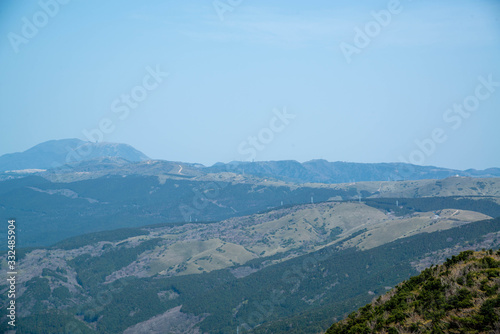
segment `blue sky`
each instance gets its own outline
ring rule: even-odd
[[[153,158],[207,164],[237,160],[308,160],[320,158],[332,161],[381,162],[402,161],[462,169],[500,167],[500,87],[495,84],[500,81],[500,2],[492,0],[396,1],[273,1],[249,0],[193,1],[68,1],[44,0],[40,2],[5,0],[0,5],[0,154],[22,151],[46,140],[68,138],[85,138],[85,131],[98,140],[128,143]],[[357,48],[348,58],[342,51],[341,45]],[[157,82],[151,74],[156,71],[161,73]],[[453,110],[454,105],[462,106],[462,113]],[[137,98],[127,104],[125,95]],[[283,120],[276,115],[290,114]],[[37,32],[29,31],[32,24]]]

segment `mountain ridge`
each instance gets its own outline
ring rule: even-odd
[[[122,158],[130,162],[144,161],[149,159],[146,155],[127,144],[111,143],[103,142],[97,143],[87,142],[75,138],[70,139],[50,140],[36,145],[22,152],[10,153],[0,156],[0,171],[4,171],[31,169],[46,169],[57,168],[72,162],[86,161],[98,158],[107,157],[117,157]]]
[[[500,177],[500,168],[493,167],[483,170],[470,169],[462,170],[430,166],[422,166],[398,162],[378,163],[364,163],[337,161],[332,162],[322,159],[315,159],[301,163],[295,160],[263,161],[252,162],[244,161],[232,161],[228,163],[218,162],[211,166],[207,166],[197,163],[190,163],[161,160],[152,160],[144,154],[133,147],[125,144],[101,142],[95,143],[83,141],[79,139],[62,139],[47,141],[34,146],[23,152],[11,153],[0,156],[0,172],[13,174],[21,172],[40,173],[46,170],[53,171],[57,173],[69,173],[73,171],[114,170],[119,174],[121,169],[130,170],[134,168],[133,164],[148,162],[149,167],[156,169],[158,164],[169,165],[170,173],[186,176],[197,176],[201,174],[210,174],[231,173],[241,175],[251,175],[257,177],[302,184],[307,183],[324,183],[329,184],[374,181],[401,181],[408,180],[441,179],[453,176],[476,177],[484,178],[493,177]],[[138,165],[139,172],[144,172],[144,166]]]
[[[286,182],[307,183],[341,183],[371,181],[400,181],[407,180],[440,179],[453,176],[482,177],[500,177],[500,168],[489,168],[485,170],[477,170],[473,169],[461,170],[429,166],[423,166],[392,162],[386,163],[361,163],[337,161],[332,162],[322,159],[315,159],[301,163],[294,160],[247,162],[234,161],[227,164],[218,163],[205,169],[210,172],[217,172],[230,171],[241,174],[248,174],[263,177],[272,177]]]

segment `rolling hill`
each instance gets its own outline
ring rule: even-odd
[[[331,325],[408,278],[465,250],[500,247],[500,178],[494,177],[499,170],[463,171],[398,164],[359,164],[316,160],[304,163],[289,161],[218,164],[208,167],[198,164],[150,159],[127,145],[86,143],[76,140],[46,142],[25,152],[0,160],[23,169],[0,172],[0,218],[16,218],[18,333],[147,333],[151,332],[188,333],[318,333],[326,331]],[[0,303],[5,312],[7,264],[4,257],[0,264]],[[72,147],[90,152],[81,159],[67,159]],[[419,315],[423,328],[428,324],[426,315]],[[0,331],[4,331],[6,316],[0,317]],[[388,317],[382,326],[393,326]],[[6,229],[0,232],[0,238],[6,238]]]
[[[393,290],[349,315],[347,319],[333,325],[325,334],[396,333],[494,333],[500,332],[500,297],[499,293],[500,281],[500,251],[489,250],[480,252],[466,251],[450,258],[442,265],[425,269],[420,275],[412,277],[408,280],[400,284]]]
[[[364,201],[331,201],[315,204],[303,204],[210,223],[161,224],[76,236],[49,247],[20,251],[18,267],[19,333],[38,333],[40,328],[57,332],[108,333],[145,333],[153,329],[167,328],[173,333],[231,333],[235,331],[257,333],[297,333],[325,331],[337,319],[367,303],[374,297],[422,270],[427,264],[442,261],[443,254],[454,255],[465,249],[500,247],[500,220],[489,218],[500,215],[500,205],[490,198],[405,198],[397,207],[394,199],[377,198]],[[0,294],[4,299],[6,286],[0,286]]]
[[[437,196],[498,196],[500,192],[500,179],[450,178],[443,180],[432,180],[389,182],[362,182],[354,184],[294,184],[229,173],[188,176],[175,173],[165,173],[172,165],[164,163],[140,163],[141,173],[136,175],[135,169],[123,174],[109,174],[105,168],[99,172],[72,171],[69,175],[83,177],[74,181],[69,179],[63,182],[34,175],[0,181],[0,218],[17,217],[19,230],[24,234],[19,241],[19,246],[46,246],[69,237],[92,232],[129,227],[136,227],[158,223],[171,223],[205,221],[218,221],[290,205],[316,203],[331,200],[354,200],[385,197],[398,199]],[[7,230],[2,230],[0,236],[4,236]],[[197,167],[190,167],[195,172]],[[62,176],[56,173],[55,178]]]

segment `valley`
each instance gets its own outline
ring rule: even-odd
[[[447,174],[427,167],[418,169],[421,175],[446,176],[434,179],[384,180],[394,164],[348,165],[361,173],[358,181],[336,183],[324,177],[325,183],[314,182],[318,175],[342,173],[338,164],[281,162],[218,164],[214,166],[142,159],[140,154],[127,150],[140,161],[128,161],[119,154],[74,162],[57,168],[2,172],[0,184],[0,212],[4,219],[15,215],[17,232],[17,293],[19,333],[47,332],[76,333],[143,333],[169,331],[173,333],[313,333],[326,331],[331,324],[413,275],[462,251],[500,247],[500,178],[482,178]],[[0,280],[6,281],[7,261],[1,259]],[[1,303],[6,303],[7,285],[0,285]],[[100,145],[98,149],[112,152],[119,146]],[[294,168],[295,177],[285,175]],[[4,329],[7,323],[0,321],[0,329]]]
[[[231,333],[235,326],[242,332],[276,333],[288,323],[299,331],[326,329],[326,324],[420,270],[423,263],[434,262],[445,249],[451,254],[462,249],[500,246],[499,224],[500,206],[494,197],[437,197],[396,200],[383,198],[361,201],[330,201],[314,204],[301,204],[250,215],[230,218],[219,222],[152,225],[74,237],[48,247],[26,251],[19,263],[21,317],[26,320],[25,324],[42,321],[40,316],[48,312],[60,319],[75,316],[72,323],[83,331],[141,333],[152,326],[168,323],[180,333],[214,332]],[[322,320],[311,324],[296,315],[313,313]],[[111,302],[100,305],[97,295],[108,294]],[[127,298],[127,306],[122,312],[119,300]],[[126,309],[129,314],[126,321],[116,322],[116,317],[124,318]],[[132,299],[134,292],[146,299]],[[448,207],[437,210],[433,206],[444,204]],[[479,211],[469,210],[475,203]]]
[[[335,200],[340,201],[379,198],[419,198],[435,196],[500,197],[500,182],[498,178],[451,177],[443,180],[379,181],[333,184],[309,183],[299,184],[232,173],[202,174],[196,167],[190,176],[189,167],[184,167],[182,176],[170,173],[170,168],[179,171],[178,165],[161,162],[139,163],[138,169],[129,163],[117,170],[89,171],[74,170],[59,172],[55,171],[0,181],[0,216],[6,219],[12,216],[17,217],[23,238],[18,241],[22,247],[46,246],[75,235],[119,228],[136,227],[161,223],[174,223],[219,221],[238,216],[243,216],[286,206]],[[98,169],[99,161],[91,165]],[[6,231],[0,231],[1,237]]]
[[[500,334],[500,63],[500,1],[483,1],[348,1],[132,1],[4,0],[1,7],[0,144],[0,334]]]

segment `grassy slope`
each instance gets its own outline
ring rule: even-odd
[[[67,182],[50,182],[40,177],[32,176],[20,179],[0,181],[0,216],[4,219],[15,217],[23,237],[19,239],[19,246],[47,246],[69,237],[92,232],[122,228],[139,227],[155,223],[193,221],[210,221],[251,214],[279,206],[310,202],[312,196],[315,203],[329,199],[348,200],[384,197],[405,198],[440,196],[500,196],[500,178],[483,179],[461,178],[451,178],[443,180],[430,180],[395,182],[366,182],[346,184],[294,184],[237,175],[230,176],[217,174],[208,176],[190,178],[160,174],[156,175],[118,175]],[[0,237],[5,236],[5,231],[0,231]]]
[[[470,251],[464,252],[446,261],[443,265],[430,268],[400,284],[392,291],[348,316],[346,320],[333,325],[326,334],[345,333],[350,334],[377,333],[498,333],[500,329],[500,251],[495,252],[491,251],[475,252]]]
[[[95,233],[66,240],[49,249],[28,254],[28,259],[20,264],[20,270],[27,270],[23,277],[26,281],[39,272],[26,268],[25,264],[37,263],[37,267],[52,267],[54,262],[64,262],[77,255],[89,254],[95,257],[103,246],[112,247],[129,244],[133,245],[138,240],[160,238],[164,241],[156,247],[138,255],[137,259],[126,266],[110,273],[107,282],[128,276],[144,277],[159,274],[164,276],[196,274],[244,264],[249,260],[273,257],[269,264],[275,263],[329,246],[338,246],[344,249],[354,246],[360,249],[369,249],[395,240],[402,237],[407,237],[418,233],[449,229],[467,223],[491,218],[481,213],[464,210],[439,210],[439,218],[432,212],[415,212],[400,216],[357,202],[327,202],[313,205],[304,205],[243,217],[234,218],[216,223],[185,224],[173,226],[153,226],[146,229],[124,229],[108,232]]]
[[[225,245],[209,236],[209,229],[215,227],[213,233],[220,234],[219,227],[226,226],[231,234],[238,230],[228,225],[233,220],[239,223],[238,228],[253,234],[252,226],[270,239],[265,243],[248,245],[246,251],[268,247],[268,254],[273,254],[286,235],[305,241],[317,236],[323,230],[328,232],[339,226],[344,231],[359,232],[358,227],[369,219],[374,221],[367,226],[376,227],[381,224],[403,222],[411,215],[423,215],[414,210],[429,208],[418,200],[408,200],[404,208],[389,215],[373,207],[358,203],[323,203],[316,205],[301,205],[279,213],[275,211],[230,220],[223,223],[202,224],[203,234],[194,233],[195,225],[149,227],[146,235],[142,229],[123,230],[103,235],[90,235],[88,240],[77,238],[61,244],[62,248],[38,250],[27,256],[25,265],[26,271],[20,276],[22,280],[32,280],[27,296],[34,294],[44,303],[25,305],[24,309],[42,315],[45,309],[68,305],[68,300],[60,300],[66,286],[73,295],[73,302],[82,306],[68,309],[70,313],[85,315],[85,308],[93,308],[82,301],[109,287],[98,284],[107,276],[140,260],[150,258],[166,248],[158,244],[182,231],[177,236],[184,240],[191,234],[192,245],[188,243],[180,250],[186,251],[183,262],[190,258],[190,271],[207,266],[203,271],[214,270],[211,274],[191,275],[175,278],[133,279],[127,294],[119,294],[120,305],[113,304],[98,312],[102,318],[97,324],[107,331],[144,321],[173,307],[183,304],[183,311],[197,315],[212,313],[200,326],[211,332],[217,328],[229,333],[238,323],[249,322],[250,316],[256,311],[255,304],[266,300],[275,288],[287,293],[286,305],[275,306],[275,310],[261,321],[266,322],[310,312],[310,317],[329,321],[328,313],[339,316],[367,302],[371,298],[367,290],[381,294],[386,286],[390,286],[415,273],[410,261],[429,252],[438,251],[457,242],[464,237],[479,238],[486,233],[498,231],[497,225],[474,223],[440,232],[420,234],[377,247],[358,247],[367,251],[357,252],[353,249],[341,250],[337,255],[336,244],[329,247],[333,252],[329,260],[317,265],[312,273],[299,269],[300,289],[294,292],[295,278],[282,280],[286,272],[301,267],[317,253],[286,261],[267,268],[238,280],[226,270],[217,270],[220,259],[239,261],[233,244],[227,241]],[[144,308],[143,301],[131,298],[131,292],[141,295],[145,283],[151,296],[151,307],[141,313],[133,310]],[[178,299],[155,302],[153,297],[164,290],[176,292]],[[481,211],[494,214],[497,209],[489,204],[484,206],[476,199],[476,205]],[[110,253],[102,258],[107,261],[96,261],[85,258],[85,251],[94,255]],[[134,313],[138,315],[118,325],[116,316],[127,316]],[[451,206],[459,209],[471,203],[453,200]],[[79,292],[76,284],[77,274],[87,292]],[[464,222],[479,214],[463,211]],[[456,219],[454,210],[438,214]],[[91,284],[84,279],[99,276],[98,282]],[[56,270],[60,267],[61,273],[42,272],[44,268]],[[264,258],[250,265],[259,269]],[[371,236],[366,235],[362,242],[378,237],[376,233]],[[61,283],[58,275],[66,276],[68,282]],[[289,229],[289,225],[298,226],[299,233]],[[310,328],[302,321],[297,322],[301,327],[295,328]],[[475,226],[484,226],[488,228],[474,232]],[[154,239],[146,248],[140,244]],[[434,216],[428,214],[429,222],[434,222]],[[232,262],[221,261],[223,268]],[[325,289],[338,281],[340,285]],[[134,247],[134,252],[128,252],[127,247]],[[122,305],[130,302],[131,309]],[[36,280],[39,276],[49,281]],[[412,240],[411,247],[405,244]],[[79,257],[81,261],[70,261]],[[241,258],[241,264],[248,259]],[[122,262],[123,255],[128,257]]]
[[[400,281],[418,273],[409,263],[414,260],[450,247],[460,246],[455,249],[474,249],[478,250],[484,247],[500,247],[500,242],[498,238],[490,239],[488,243],[484,242],[484,236],[490,233],[499,231],[500,219],[473,223],[442,231],[430,233],[424,233],[395,241],[366,251],[356,252],[355,257],[349,258],[347,254],[342,253],[342,258],[349,262],[344,268],[336,263],[333,273],[349,273],[349,279],[340,282],[339,289],[329,292],[328,296],[332,298],[330,302],[316,304],[304,309],[292,316],[271,321],[256,328],[251,332],[256,334],[295,333],[316,333],[327,330],[331,325],[331,323],[343,318],[353,310],[357,309],[371,300],[374,296],[384,293],[385,288],[394,285],[388,281],[393,280]],[[363,270],[358,278],[352,275],[352,270]],[[373,291],[374,295],[370,295],[369,291]],[[456,255],[459,251],[450,254]]]
[[[22,306],[23,310],[31,309],[36,315],[19,319],[25,332],[39,333],[28,325],[41,321],[45,313],[43,305],[51,305],[49,314],[56,312],[54,307],[58,308],[66,315],[81,315],[90,326],[96,326],[99,333],[117,333],[180,305],[183,313],[198,316],[210,314],[199,326],[207,333],[233,333],[238,325],[244,333],[245,323],[251,327],[300,314],[304,312],[310,312],[306,319],[299,319],[291,330],[287,325],[275,327],[261,326],[255,328],[255,333],[293,333],[316,332],[327,327],[325,323],[365,304],[372,298],[370,291],[376,294],[384,293],[386,286],[392,286],[418,272],[409,263],[415,258],[465,240],[460,241],[460,236],[467,236],[467,241],[480,240],[483,235],[499,229],[500,220],[472,223],[444,231],[417,235],[364,251],[358,251],[354,249],[340,250],[331,247],[265,268],[238,280],[227,270],[218,270],[210,273],[166,278],[138,278],[122,280],[110,285],[98,284],[109,271],[116,259],[130,253],[125,247],[114,251],[104,258],[110,261],[97,261],[84,257],[72,262],[72,268],[80,275],[84,290],[71,295],[72,301],[63,302],[64,297],[53,288],[61,283],[58,273],[49,272],[42,274],[43,280],[37,279],[32,280]],[[29,300],[38,300],[42,304],[29,306]],[[165,292],[174,298],[160,298],[161,292]],[[90,272],[103,273],[103,275],[86,276]],[[310,319],[318,319],[319,324],[310,323]],[[94,277],[97,281],[84,279]],[[109,296],[104,299],[95,296]],[[59,308],[68,304],[69,308]],[[139,250],[141,243],[134,248]],[[450,238],[457,241],[448,242]]]

